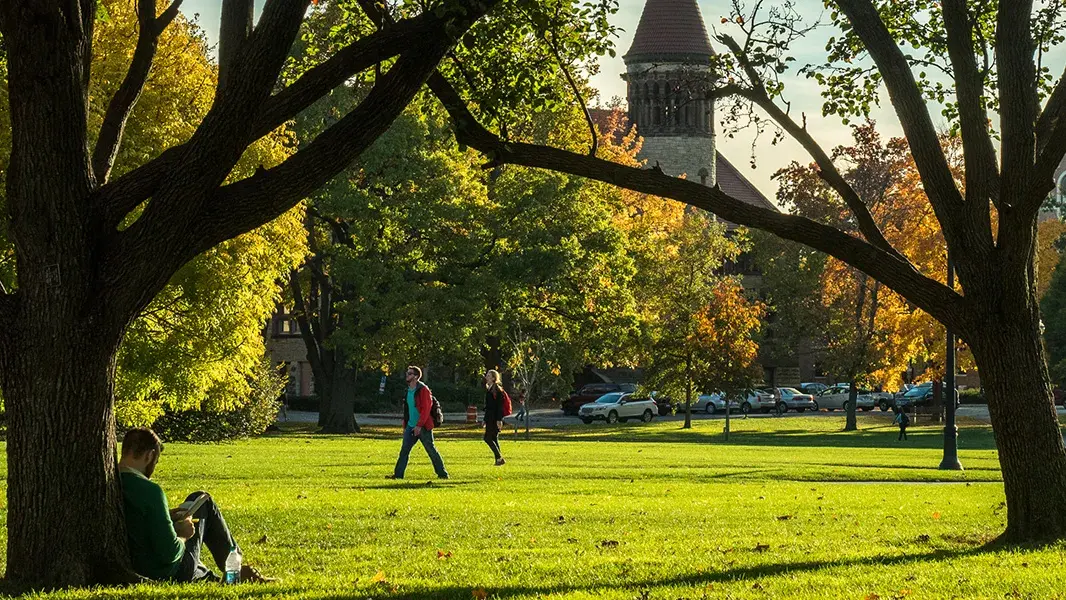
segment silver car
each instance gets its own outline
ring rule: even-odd
[[[800,413],[809,410],[815,411],[818,410],[819,406],[811,395],[805,394],[794,388],[788,387],[781,387],[776,388],[777,404],[777,409],[781,412],[787,412],[787,410],[795,410]]]
[[[820,394],[816,396],[815,400],[820,409],[825,409],[830,411],[837,410],[848,410],[848,406],[850,393],[850,384],[846,383],[838,383],[828,388]],[[856,408],[865,411],[869,411],[875,407],[876,401],[869,391],[862,390],[857,390],[856,404]]]

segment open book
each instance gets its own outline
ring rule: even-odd
[[[176,508],[182,511],[184,516],[193,516],[199,508],[210,498],[207,493],[203,493],[195,499],[184,502]]]

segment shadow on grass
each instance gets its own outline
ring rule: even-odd
[[[1002,548],[987,545],[959,550],[938,549],[920,554],[821,561],[784,562],[740,567],[665,577],[635,579],[627,584],[615,585],[592,582],[585,584],[553,584],[520,586],[486,587],[482,590],[491,598],[540,597],[579,592],[591,593],[603,589],[631,590],[635,597],[641,597],[641,591],[664,587],[679,586],[704,587],[710,584],[724,584],[757,580],[784,575],[801,574],[842,567],[871,566],[919,565],[924,562],[967,557],[1000,550]],[[453,586],[418,590],[382,583],[380,587],[356,590],[349,593],[319,592],[314,587],[300,586],[272,585],[259,587],[243,586],[239,595],[243,598],[267,598],[290,594],[329,600],[350,600],[366,598],[382,598],[420,600],[434,600],[445,598],[468,600],[481,597],[477,586]],[[187,588],[192,592],[198,588]]]

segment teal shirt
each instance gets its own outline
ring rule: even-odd
[[[184,551],[184,542],[177,536],[169,512],[167,499],[161,487],[147,478],[141,473],[131,469],[121,469],[120,478],[124,501],[125,516],[130,554],[135,571],[142,576],[157,580],[169,579],[177,573]]]
[[[408,411],[409,416],[407,426],[413,428],[418,424],[420,417],[419,411],[417,409],[415,401],[415,395],[416,389],[408,388],[406,399],[409,412]]]

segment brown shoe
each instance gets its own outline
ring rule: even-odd
[[[259,573],[258,570],[251,566],[247,565],[242,565],[240,577],[241,582],[256,583],[272,583],[278,580],[275,578],[266,577]]]

